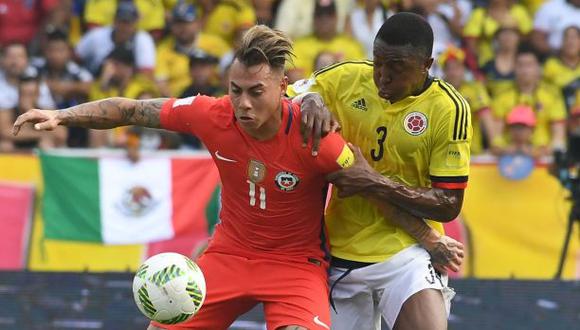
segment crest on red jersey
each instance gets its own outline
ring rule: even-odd
[[[265,164],[259,161],[253,159],[249,161],[248,168],[248,172],[247,172],[249,180],[254,183],[259,183],[263,181],[265,177],[266,173],[266,168]]]
[[[416,136],[422,134],[426,130],[428,123],[427,117],[423,113],[415,111],[407,114],[404,120],[404,127],[407,133]]]
[[[278,187],[283,191],[290,191],[295,189],[299,182],[299,178],[294,174],[290,172],[283,171],[278,173],[275,178],[275,182]]]

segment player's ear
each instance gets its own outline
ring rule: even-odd
[[[431,67],[434,61],[434,58],[430,58],[426,60],[424,64],[424,71],[429,71],[429,70]]]
[[[287,89],[289,82],[289,81],[288,77],[284,75],[282,79],[281,80],[280,84],[281,90],[280,95],[281,93],[281,97],[285,97]]]

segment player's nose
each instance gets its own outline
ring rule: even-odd
[[[239,100],[238,107],[239,105],[239,109],[244,111],[248,111],[252,109],[252,105],[248,97],[242,95]]]

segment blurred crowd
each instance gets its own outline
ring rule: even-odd
[[[471,107],[474,132],[472,154],[492,153],[496,155],[522,153],[536,158],[548,155],[555,149],[565,149],[567,133],[580,129],[580,0],[208,0],[0,0],[0,152],[15,152],[32,148],[71,147],[125,147],[136,161],[140,149],[204,148],[196,138],[149,129],[126,128],[107,131],[62,128],[51,134],[25,129],[16,137],[11,135],[11,126],[16,116],[31,108],[62,109],[84,102],[115,96],[134,98],[183,97],[199,93],[217,96],[227,93],[227,73],[235,47],[244,31],[255,24],[265,24],[285,32],[294,40],[295,59],[288,65],[287,73],[291,82],[306,78],[319,69],[340,61],[371,59],[374,36],[385,19],[398,11],[411,11],[424,16],[432,25],[435,35],[431,74],[448,81],[463,94]]]

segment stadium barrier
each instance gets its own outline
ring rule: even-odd
[[[20,330],[75,329],[146,330],[148,321],[138,310],[133,300],[131,285],[132,281],[132,273],[102,273],[8,272],[0,272],[0,329]],[[478,280],[454,279],[449,284],[456,289],[457,294],[454,300],[449,321],[449,329],[472,330],[488,330],[508,329],[512,330],[547,329],[555,330],[577,329],[580,312],[580,283],[571,281]],[[257,306],[234,323],[230,329],[243,330],[252,330],[265,329],[261,306]]]
[[[517,181],[509,180],[501,176],[494,160],[474,157],[462,214],[459,220],[446,226],[449,233],[466,243],[468,256],[460,276],[471,278],[500,279],[551,279],[555,274],[564,237],[570,205],[566,200],[568,193],[548,172],[543,165],[537,166],[527,179]],[[189,255],[197,248],[187,239],[151,244],[109,245],[45,239],[40,203],[43,190],[39,158],[34,155],[2,154],[0,158],[0,182],[32,186],[36,192],[36,206],[32,223],[26,216],[18,226],[23,232],[0,230],[0,241],[7,241],[16,236],[24,237],[21,244],[13,244],[0,250],[2,258],[10,257],[11,262],[7,265],[0,263],[1,269],[9,269],[37,271],[134,271],[148,255],[182,248],[185,241],[190,243]],[[578,229],[575,227],[563,275],[564,279],[579,278],[580,268]],[[6,211],[2,210],[0,214],[1,225],[8,226]],[[197,159],[210,158],[207,153],[191,156]]]

